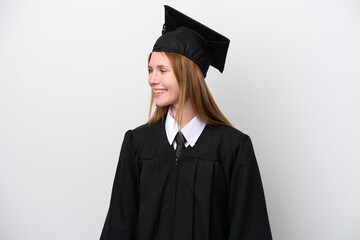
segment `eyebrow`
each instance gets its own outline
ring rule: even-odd
[[[169,66],[165,65],[157,65],[156,68],[171,68]],[[152,68],[152,66],[148,65],[149,68]]]

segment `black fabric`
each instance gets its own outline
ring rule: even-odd
[[[164,124],[159,122],[150,126],[144,125],[126,133],[123,142],[115,177],[110,205],[100,240],[210,240],[267,240],[272,239],[261,180],[251,141],[248,136],[231,127],[207,125],[194,146],[189,146],[183,150],[177,164],[174,148],[167,140]]]
[[[163,26],[162,36],[159,37],[153,48],[153,52],[174,52],[185,56],[198,65],[205,77],[210,64],[222,73],[224,68],[227,52],[229,46],[230,40],[224,36],[220,34],[169,6],[165,5],[165,22]]]
[[[183,150],[184,150],[185,146],[185,141],[183,135],[180,134],[180,132],[178,132],[175,138],[176,143],[177,143],[176,149],[175,153],[176,151],[176,156],[178,159],[180,155]]]

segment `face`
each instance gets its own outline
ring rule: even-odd
[[[160,107],[169,106],[176,107],[180,94],[179,84],[178,83],[172,68],[170,62],[164,53],[157,52],[153,52],[148,66],[149,72],[149,77],[148,82],[154,93],[154,98],[156,106]]]

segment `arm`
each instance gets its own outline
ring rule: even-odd
[[[271,240],[272,238],[266,207],[265,199],[261,179],[252,144],[250,138],[246,135],[241,140],[240,146],[236,154],[234,152],[234,162],[230,185],[229,194],[228,217],[229,215],[229,240],[254,240]]]
[[[131,130],[125,134],[121,150],[118,164],[113,185],[112,193],[109,210],[107,215],[100,239],[101,240],[128,240],[135,239],[138,205],[138,190],[139,176],[137,154],[133,147]]]

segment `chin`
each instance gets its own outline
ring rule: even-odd
[[[162,100],[158,99],[154,99],[154,102],[157,107],[166,107],[171,105],[174,104],[175,101],[173,101],[170,99],[160,99]]]
[[[156,107],[165,107],[169,106],[169,104],[163,103],[157,103],[155,102]]]

